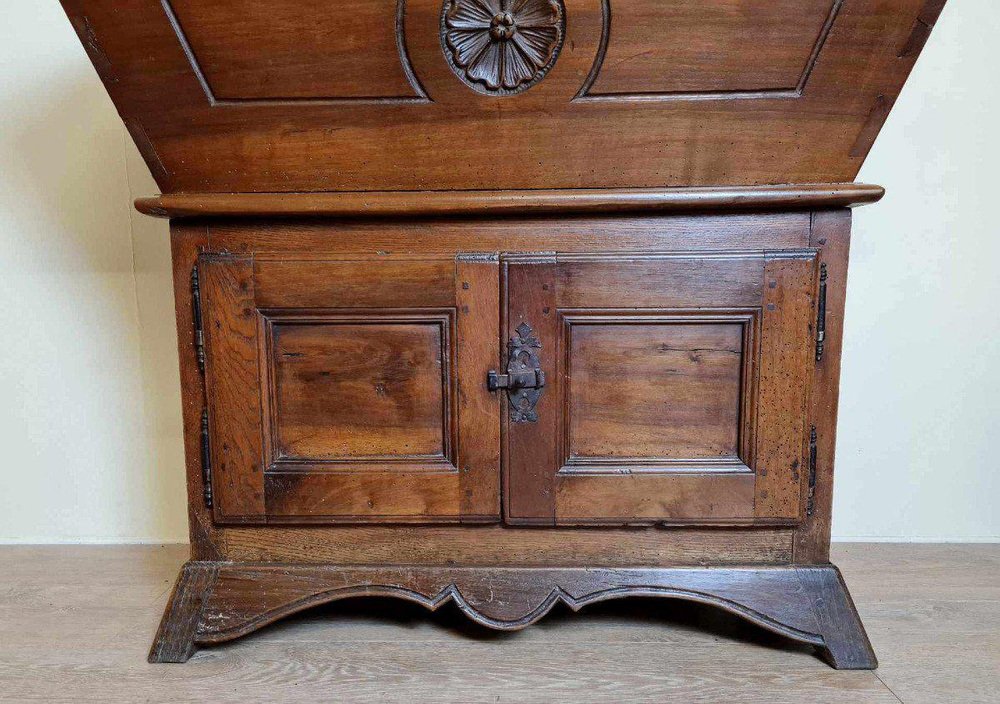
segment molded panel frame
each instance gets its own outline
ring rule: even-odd
[[[219,524],[454,523],[496,522],[500,519],[499,401],[484,388],[486,370],[496,365],[499,343],[488,331],[498,329],[499,301],[498,261],[496,255],[314,255],[297,253],[280,256],[204,254],[198,258],[204,281],[202,306],[206,324],[206,394],[209,409],[214,521]],[[384,323],[388,321],[429,323],[440,327],[442,363],[442,420],[444,451],[441,457],[354,457],[341,460],[299,460],[277,457],[274,433],[274,377],[271,340],[274,324]],[[282,307],[283,299],[295,305]]]
[[[510,255],[504,257],[505,309],[502,319],[509,334],[524,320],[533,326],[542,344],[540,356],[548,382],[539,402],[537,423],[512,423],[505,417],[504,494],[505,522],[514,525],[795,525],[804,518],[803,477],[807,477],[808,449],[807,403],[811,381],[814,295],[818,270],[816,249],[779,251],[704,251]],[[620,315],[626,299],[637,303],[631,314],[711,316],[750,312],[761,321],[751,349],[758,354],[752,363],[754,384],[744,385],[741,403],[744,419],[752,418],[753,433],[741,433],[741,450],[750,463],[708,466],[704,472],[691,465],[680,471],[669,471],[589,472],[566,471],[566,347],[564,314]],[[649,311],[658,301],[663,307]],[[744,444],[752,436],[753,448]]]
[[[758,308],[741,309],[693,310],[678,309],[646,310],[631,309],[590,311],[582,309],[559,309],[558,314],[562,327],[557,372],[560,378],[572,378],[571,342],[572,328],[577,325],[595,325],[662,324],[666,325],[729,324],[741,326],[740,383],[737,452],[733,457],[707,458],[678,458],[637,456],[593,457],[576,456],[571,453],[571,435],[570,384],[562,384],[563,431],[560,435],[559,457],[563,460],[558,475],[608,474],[613,475],[634,472],[753,472],[756,450],[755,434],[756,420],[755,414],[761,316]]]

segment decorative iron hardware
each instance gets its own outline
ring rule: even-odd
[[[200,291],[199,269],[196,265],[192,270],[191,277],[192,309],[195,331],[195,347],[198,366],[201,373],[205,374],[205,354],[204,337]]]
[[[206,507],[211,508],[213,504],[212,487],[211,481],[212,475],[209,430],[209,416],[207,406],[203,411],[201,421],[201,454],[203,489],[203,498]]]
[[[816,347],[815,358],[817,362],[821,360],[824,352],[825,340],[826,312],[827,281],[828,275],[826,264],[820,264],[818,304],[816,336]]]
[[[810,429],[809,446],[809,473],[806,512],[807,516],[812,516],[814,511],[815,505],[814,496],[816,483],[817,461],[817,431],[815,425],[812,425]]]
[[[545,385],[545,375],[541,368],[538,352],[541,348],[541,344],[528,323],[522,322],[516,329],[516,335],[511,338],[508,344],[508,356],[507,373],[499,373],[491,369],[487,375],[487,385],[490,392],[506,388],[509,401],[509,415],[512,423],[537,422],[538,418],[535,407]]]

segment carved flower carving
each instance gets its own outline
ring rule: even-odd
[[[442,35],[448,57],[457,75],[473,89],[488,94],[510,94],[526,90],[539,81],[555,62],[562,44],[564,33],[564,13],[562,0],[445,0],[442,16]]]

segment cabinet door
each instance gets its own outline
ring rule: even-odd
[[[485,388],[486,374],[498,361],[499,287],[497,257],[469,257],[281,258],[205,255],[198,262],[205,338],[209,449],[215,520],[225,523],[314,522],[477,522],[499,520],[499,400]]]
[[[505,325],[514,369],[537,358],[544,376],[543,389],[524,388],[505,401],[506,513],[508,522],[534,524],[637,523],[792,523],[800,517],[808,478],[809,433],[805,413],[813,350],[814,291],[817,271],[814,250],[775,253],[753,252],[608,255],[513,256],[505,260]]]

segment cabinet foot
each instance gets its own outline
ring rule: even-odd
[[[182,568],[169,600],[148,656],[149,663],[185,663],[195,651],[196,635],[202,622],[203,613],[206,602],[211,596],[219,573],[218,563],[206,562],[188,562]]]
[[[149,662],[185,662],[199,645],[212,645],[239,638],[288,615],[343,598],[363,596],[395,597],[417,603],[433,611],[452,600],[468,618],[488,628],[517,631],[543,618],[560,600],[575,611],[591,603],[632,596],[676,598],[716,606],[793,640],[814,645],[827,662],[837,669],[874,669],[878,663],[839,571],[833,565],[774,567],[576,568],[442,567],[392,566],[388,567],[189,562],[183,569],[150,652]]]

